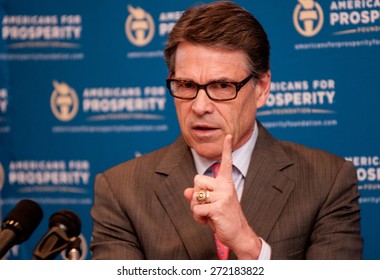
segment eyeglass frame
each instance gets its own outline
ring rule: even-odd
[[[251,74],[250,75],[241,81],[239,82],[227,82],[215,81],[205,84],[199,84],[193,81],[182,80],[174,79],[166,79],[166,85],[168,89],[170,94],[175,98],[181,99],[184,100],[194,100],[198,95],[200,89],[203,89],[208,97],[210,99],[214,101],[229,101],[237,98],[238,93],[243,86],[247,84],[249,80],[250,80],[255,77],[253,76],[255,75]],[[207,86],[217,83],[226,83],[234,85],[236,90],[235,92],[235,96],[230,98],[224,99],[220,99],[211,97],[207,91]],[[189,98],[176,96],[172,91],[170,85],[172,81],[179,82],[190,82],[196,85],[197,89],[194,96]]]

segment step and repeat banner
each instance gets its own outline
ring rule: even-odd
[[[93,201],[93,185],[95,175],[117,164],[171,143],[178,136],[179,131],[172,99],[164,84],[168,74],[163,57],[166,38],[173,25],[187,7],[200,2],[187,0],[180,1],[80,0],[0,0],[0,207],[1,219],[22,199],[32,199],[42,206],[44,218],[28,241],[12,248],[4,258],[9,259],[31,259],[34,248],[48,230],[50,216],[62,209],[70,210],[78,214],[82,222],[81,238],[83,251],[81,259],[89,259],[92,224],[90,212]],[[338,1],[320,0],[258,1],[246,0],[237,2],[255,15],[267,31],[272,46],[271,61],[272,79],[271,92],[266,106],[259,111],[258,119],[278,138],[329,151],[353,161],[358,172],[362,217],[362,233],[365,240],[364,259],[380,259],[380,112],[380,0],[346,0]],[[64,252],[56,258],[66,259]]]

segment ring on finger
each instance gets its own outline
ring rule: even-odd
[[[195,193],[195,197],[200,204],[207,203],[211,202],[209,201],[210,195],[210,191],[208,190],[202,190],[200,191],[199,191]]]

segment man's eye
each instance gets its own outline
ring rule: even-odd
[[[193,88],[194,87],[194,83],[190,82],[184,82],[184,85],[182,85],[186,88]]]
[[[220,83],[215,83],[211,85],[212,88],[217,89],[223,89],[230,88],[232,85],[230,83],[226,82],[218,82]]]
[[[178,87],[184,89],[190,89],[194,88],[194,83],[185,81],[182,81],[178,82]]]
[[[225,88],[229,87],[229,83],[218,83],[219,87],[224,89]]]

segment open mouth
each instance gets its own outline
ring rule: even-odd
[[[197,125],[193,127],[194,129],[201,130],[213,130],[217,128],[205,125]]]
[[[193,129],[199,131],[213,131],[218,129],[214,127],[199,125],[201,126],[194,126]]]
[[[205,127],[197,127],[194,129],[201,130],[211,130],[215,128]]]

